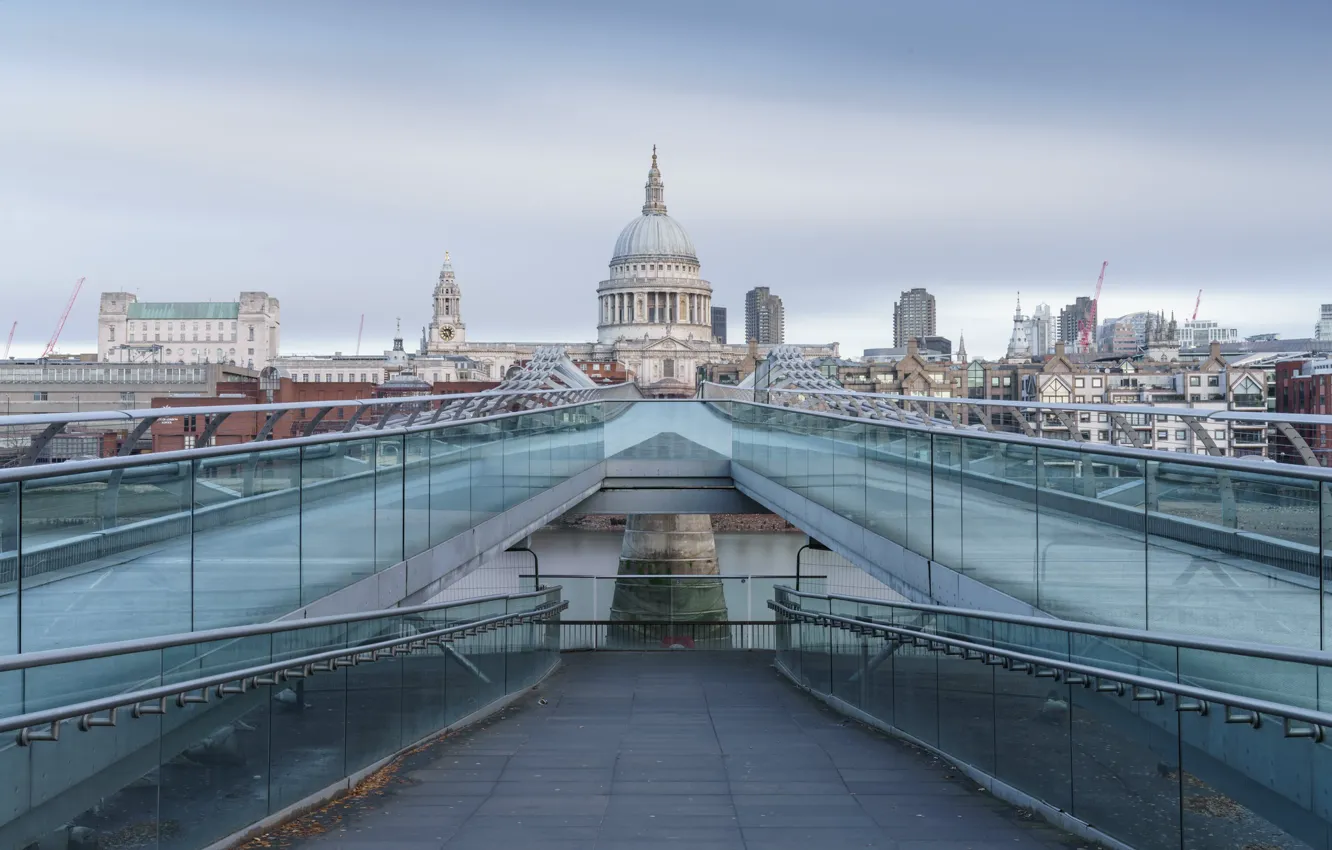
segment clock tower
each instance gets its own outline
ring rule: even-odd
[[[444,261],[433,296],[433,318],[427,330],[427,352],[434,353],[452,350],[465,341],[465,326],[461,317],[461,293],[456,280],[449,253],[446,251]]]

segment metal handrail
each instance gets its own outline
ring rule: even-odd
[[[330,625],[335,625],[423,613],[494,601],[529,598],[562,591],[560,584],[536,590],[509,594],[497,594],[445,602],[271,622],[133,639],[61,649],[56,649],[0,656],[0,673],[69,662],[89,660],[201,643],[236,639]]]
[[[778,411],[821,417],[861,425],[872,425],[935,435],[956,436],[999,443],[1043,447],[1071,453],[1149,461],[1176,466],[1192,465],[1274,477],[1290,477],[1321,481],[1332,481],[1332,469],[1284,463],[1264,464],[1260,465],[1231,457],[1167,452],[1106,443],[1092,444],[1005,432],[968,429],[943,428],[907,421],[879,420],[826,411],[777,405],[742,399],[703,399],[712,404],[724,403],[741,404]],[[919,397],[903,397],[918,402],[944,400]],[[1332,425],[1331,417],[1324,424]]]
[[[508,395],[550,395],[571,393],[571,388],[535,389],[520,391],[493,389],[470,393],[325,401],[291,402],[185,407],[144,408],[80,413],[55,413],[0,416],[0,426],[40,425],[121,419],[160,418],[164,416],[207,415],[222,413],[270,412],[278,410],[292,411],[330,409],[341,407],[357,408],[425,403],[440,401],[452,402]],[[623,384],[599,385],[593,391],[612,391],[627,386]]]
[[[1086,404],[977,398],[954,396],[943,397],[865,392],[850,390],[809,389],[775,387],[771,388],[744,388],[740,391],[809,396],[828,396],[854,398],[871,398],[925,404],[1000,407],[1022,410],[1057,410],[1071,412],[1112,412],[1126,414],[1136,414],[1182,416],[1217,421],[1279,421],[1303,424],[1332,425],[1332,415],[1282,413],[1278,414],[1253,411],[1212,410],[1204,408],[1180,408],[1157,405]],[[703,386],[715,387],[728,393],[736,393],[737,387],[705,382]],[[746,401],[742,399],[714,398],[709,401]]]
[[[80,717],[79,730],[86,731],[99,726],[115,726],[119,709],[132,707],[132,717],[165,713],[168,699],[175,697],[177,707],[210,701],[210,689],[219,698],[232,694],[242,694],[257,687],[280,684],[292,678],[303,679],[320,672],[332,672],[344,666],[354,666],[438,646],[455,636],[467,637],[502,626],[545,620],[568,607],[566,600],[527,611],[500,615],[430,631],[359,646],[333,650],[211,675],[181,682],[0,719],[0,732],[18,731],[17,742],[22,747],[34,742],[58,740],[61,723]],[[45,733],[31,731],[42,726],[50,727]],[[102,712],[109,712],[107,717],[93,717]],[[395,649],[409,644],[405,652]]]
[[[1127,693],[1136,701],[1149,701],[1164,704],[1166,693],[1175,696],[1175,711],[1208,714],[1212,705],[1222,706],[1227,723],[1245,722],[1257,729],[1262,724],[1260,715],[1265,714],[1310,725],[1309,729],[1286,728],[1286,737],[1305,737],[1321,743],[1327,728],[1332,728],[1332,714],[1099,667],[1011,650],[838,615],[812,613],[768,601],[768,607],[792,620],[862,633],[868,630],[908,639],[897,642],[923,646],[933,652],[944,652],[958,657],[1058,681],[1123,696]],[[1106,681],[1118,687],[1103,687]]]
[[[819,594],[796,590],[788,585],[778,585],[773,588],[806,599],[834,600],[901,608],[933,614],[971,617],[991,621],[1044,628],[1073,633],[1166,646],[1217,652],[1271,660],[1310,664],[1315,666],[1332,667],[1332,652],[1283,647],[1277,645],[1253,643],[1095,624],[1083,622],[1003,613],[904,601],[900,602],[838,594]]]

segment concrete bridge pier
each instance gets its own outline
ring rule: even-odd
[[[627,518],[610,616],[609,643],[630,648],[659,645],[692,648],[729,647],[730,639],[723,583],[720,578],[711,519],[708,514],[630,514]]]

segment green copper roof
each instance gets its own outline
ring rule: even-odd
[[[129,305],[128,319],[138,320],[228,319],[233,320],[238,318],[239,304],[234,302],[137,302]]]

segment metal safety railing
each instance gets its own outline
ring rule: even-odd
[[[0,770],[7,792],[0,796],[0,846],[125,846],[130,837],[182,848],[204,847],[237,836],[257,822],[347,787],[375,766],[535,684],[558,663],[560,614],[567,606],[555,586],[534,592],[214,630],[0,658]]]
[[[1187,637],[1171,648],[1168,638],[1074,623],[1054,623],[987,612],[803,594],[781,587],[769,605],[777,617],[777,666],[784,675],[842,711],[940,753],[994,794],[1040,813],[1058,825],[1110,846],[1142,848],[1208,848],[1325,846],[1332,814],[1323,801],[1332,789],[1328,733],[1332,718],[1317,696],[1329,659],[1272,647],[1271,678],[1258,677],[1270,698],[1229,686],[1222,663],[1267,658],[1260,647],[1220,647]],[[1277,664],[1292,665],[1296,659],[1320,662],[1308,672],[1315,702],[1302,705],[1287,697]],[[1212,670],[1202,683],[1162,661],[1205,649],[1219,652],[1194,661],[1192,671]],[[1077,645],[1049,639],[1056,632],[1086,639]],[[1142,648],[1170,648],[1174,653],[1133,657]],[[980,621],[992,628],[975,635],[966,630]]]

